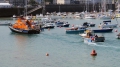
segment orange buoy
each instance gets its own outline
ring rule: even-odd
[[[47,54],[46,52],[46,56],[49,56],[48,52]]]
[[[95,50],[93,49],[91,53],[91,56],[96,56],[97,54]]]

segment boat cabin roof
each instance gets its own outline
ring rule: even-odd
[[[111,20],[107,20],[109,21],[103,21],[104,23],[107,22],[111,22]]]

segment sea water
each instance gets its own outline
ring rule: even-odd
[[[115,33],[115,29],[114,29],[112,33],[106,33],[102,34],[105,38],[105,42],[97,42],[96,45],[92,44],[88,44],[84,43],[83,38],[78,34],[66,34],[65,31],[66,28],[62,27],[56,27],[53,29],[49,29],[51,30],[46,29],[42,32],[39,34],[35,34],[31,35],[23,34],[12,33],[8,27],[9,26],[0,26],[0,67],[119,67],[120,65],[120,40],[115,38],[115,37],[118,32],[120,32],[120,27],[116,28],[119,31]],[[81,24],[84,22],[91,22],[96,24],[96,27],[92,28],[94,29],[98,28],[99,23],[102,23],[103,20],[97,19],[88,20],[84,19],[64,19],[66,18],[60,20],[67,21],[71,24],[70,27],[74,24],[75,25]],[[93,57],[89,54],[91,53],[93,49],[95,49],[97,53],[97,57]],[[0,22],[4,22],[8,21],[12,23],[16,22],[12,20],[7,18],[8,19],[0,19]],[[113,18],[112,23],[117,23],[115,18],[114,20]],[[50,54],[48,55],[50,56],[46,56],[46,53]],[[120,22],[119,18],[118,21]]]

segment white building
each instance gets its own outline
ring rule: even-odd
[[[72,0],[53,0],[53,4],[70,4],[70,1]]]

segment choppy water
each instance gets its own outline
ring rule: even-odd
[[[96,45],[94,44],[89,44],[89,45],[84,43],[82,38],[77,34],[66,34],[65,32],[65,28],[54,27],[56,28],[54,29],[49,30],[51,31],[46,30],[40,34],[30,35],[20,34],[12,33],[7,26],[0,26],[0,63],[0,67],[119,67],[120,65],[120,44],[120,40],[119,40],[115,38],[116,34],[113,29],[113,33],[105,33],[104,35],[106,40],[105,41],[105,42],[96,43]],[[71,19],[63,19],[61,20],[68,21],[71,25],[74,24],[81,24],[86,21],[92,22],[98,24],[102,22],[102,20],[97,19],[93,20],[89,20]],[[93,48],[94,49],[95,49],[98,54],[96,57],[89,56]],[[5,19],[1,18],[3,19],[0,19],[0,22],[13,22],[13,20],[8,19],[10,18]],[[115,19],[111,21],[113,22],[111,23],[116,23],[116,19]],[[120,32],[119,27],[117,29],[119,33]],[[46,56],[46,53],[49,53],[49,56]],[[118,21],[120,22],[119,18]],[[97,24],[96,27],[98,27]]]

